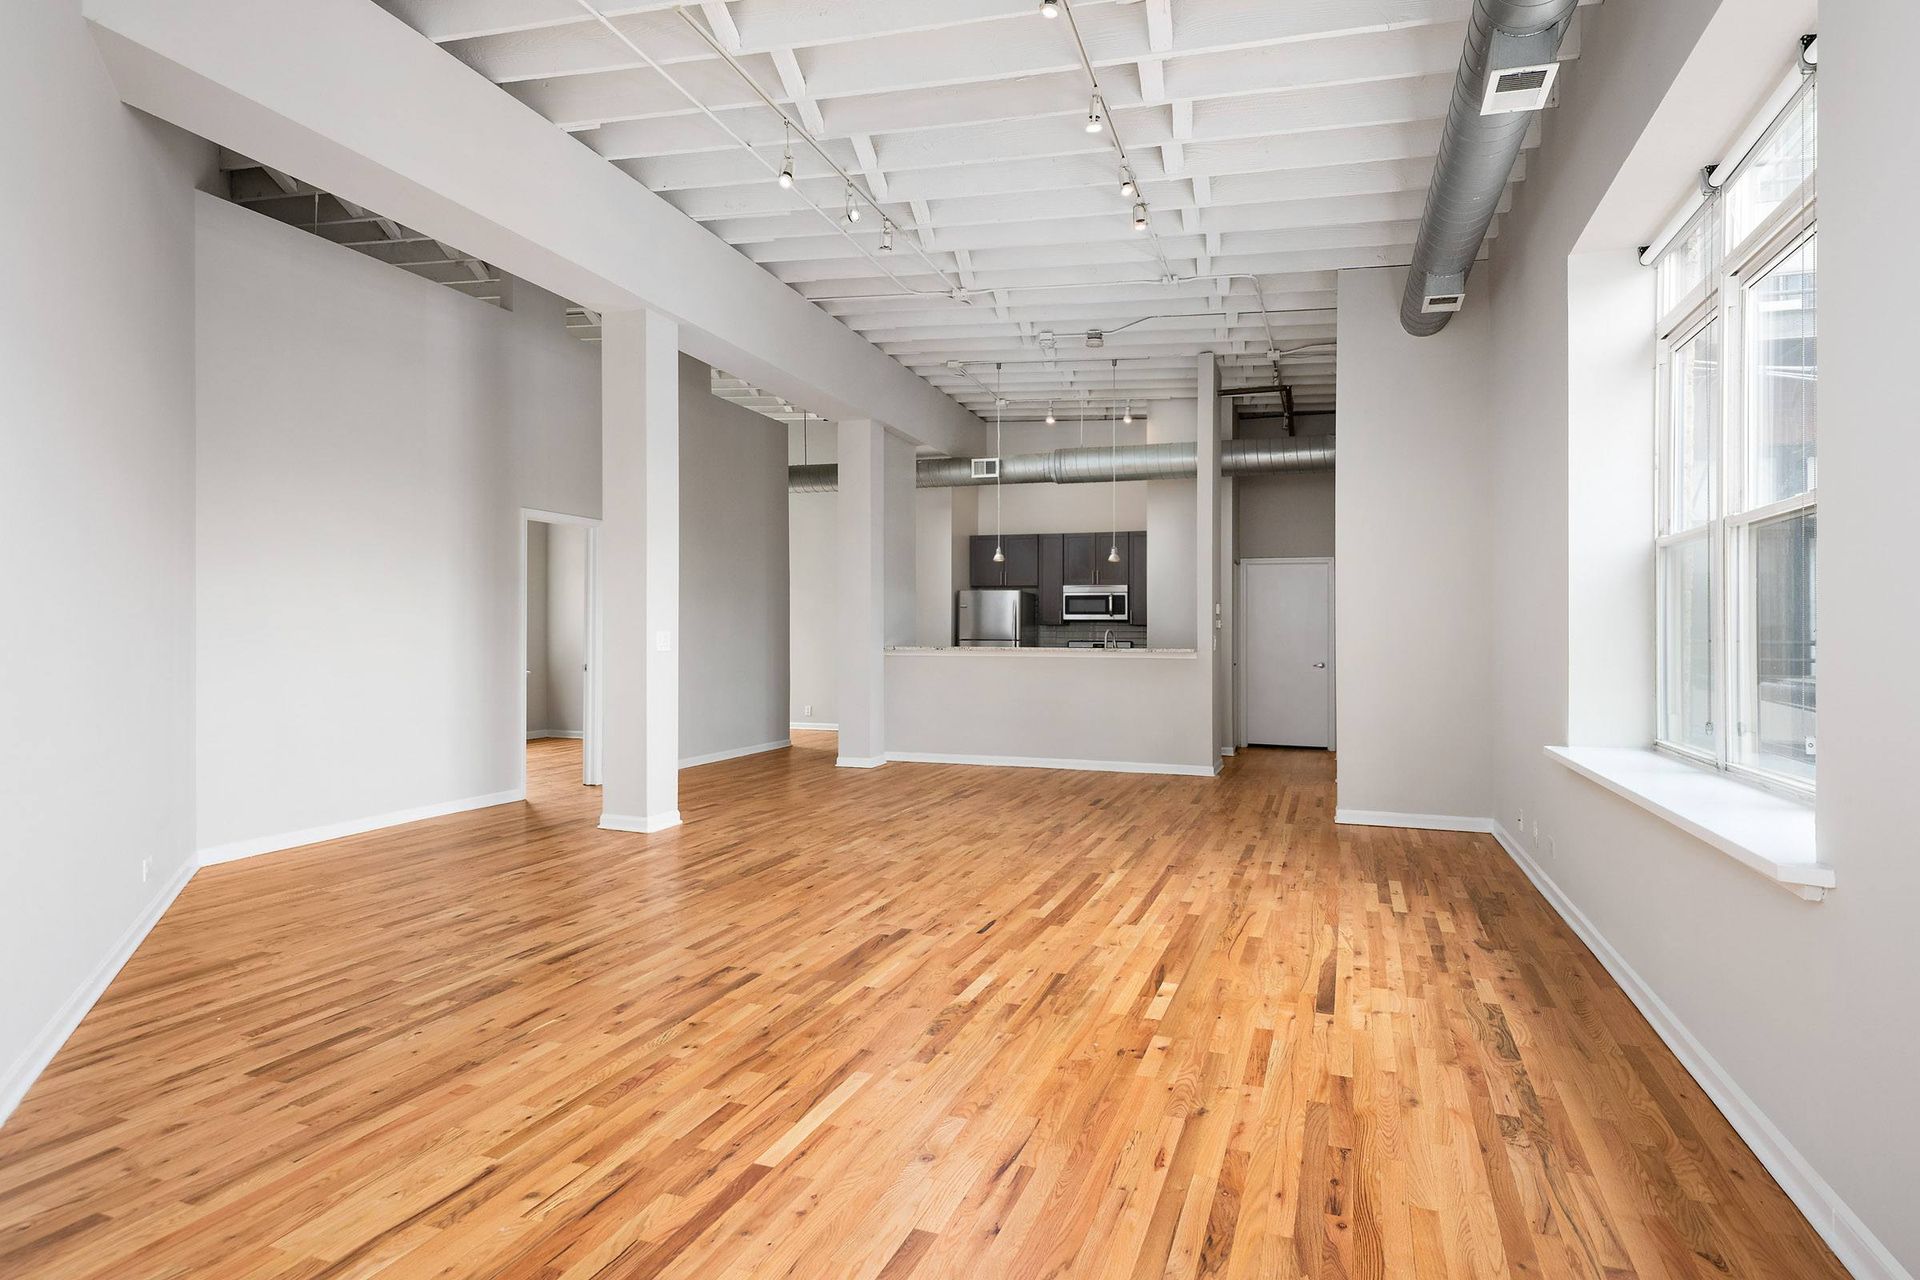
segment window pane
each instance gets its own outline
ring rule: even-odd
[[[1674,349],[1670,374],[1668,532],[1677,532],[1703,525],[1713,516],[1712,485],[1713,440],[1719,411],[1720,340],[1717,320]]]
[[[1709,538],[1704,535],[1662,549],[1662,659],[1664,695],[1662,740],[1709,753],[1714,752],[1711,705],[1711,595]]]
[[[1735,246],[1789,200],[1797,204],[1809,193],[1817,162],[1817,87],[1809,82],[1759,144],[1726,189],[1727,243]]]
[[[1756,507],[1813,489],[1817,483],[1817,277],[1816,240],[1810,239],[1750,286],[1747,302],[1747,507]]]
[[[1810,781],[1814,777],[1817,608],[1817,515],[1811,510],[1755,524],[1750,533],[1747,634],[1750,650],[1746,663],[1742,742],[1747,764]]]
[[[1709,202],[1662,254],[1657,265],[1658,314],[1663,318],[1705,280],[1712,268],[1719,220],[1717,202]]]

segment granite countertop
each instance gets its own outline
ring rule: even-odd
[[[1041,658],[1086,657],[1104,660],[1120,657],[1182,658],[1196,656],[1196,650],[1189,648],[1158,648],[1150,647],[1116,648],[1111,650],[1057,647],[985,648],[945,646],[900,646],[887,648],[886,653],[906,655],[950,655]]]

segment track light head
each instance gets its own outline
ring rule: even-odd
[[[790,160],[787,165],[781,171],[778,177],[778,184],[783,189],[792,189],[795,179]]]
[[[856,198],[853,186],[849,183],[846,194],[845,220],[850,224],[858,223],[863,215]]]
[[[1041,0],[1040,9],[1042,16],[1048,19],[1057,19],[1060,12],[1060,5],[1059,0]]]
[[[890,219],[883,218],[882,231],[882,236],[879,246],[880,253],[892,253],[894,246],[893,242],[894,228]]]
[[[1085,129],[1088,134],[1099,134],[1106,127],[1099,97],[1096,95],[1090,99],[1088,114]]]
[[[1132,175],[1124,170],[1121,174],[1120,190],[1124,199],[1132,200],[1138,197],[1138,187]]]
[[[1133,421],[1133,416],[1131,413],[1130,402],[1128,402],[1124,409],[1122,423],[1130,425]]]
[[[1147,231],[1149,224],[1147,208],[1143,202],[1135,204],[1133,214],[1133,228],[1138,232]]]
[[[1056,416],[1050,400],[1044,422],[1048,425],[1056,425]]]

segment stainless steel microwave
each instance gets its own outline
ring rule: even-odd
[[[1062,601],[1062,617],[1064,622],[1085,621],[1105,621],[1126,622],[1129,618],[1128,589],[1099,586],[1064,586]]]

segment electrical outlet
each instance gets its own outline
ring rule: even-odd
[[[812,704],[807,704],[803,706],[803,716],[810,720],[813,717],[814,711]]]
[[[1525,837],[1527,828],[1527,820],[1525,810],[1521,809],[1517,812],[1516,819],[1516,825],[1518,833],[1523,839]]]
[[[142,859],[140,868],[141,872],[141,877],[143,884],[148,882],[150,878],[151,864],[151,856]]]

